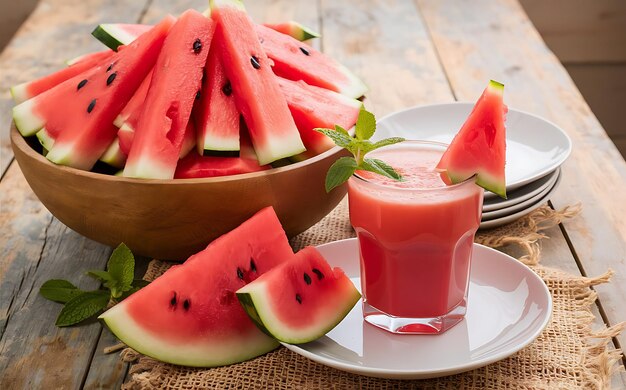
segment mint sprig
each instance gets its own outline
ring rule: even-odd
[[[107,264],[107,270],[93,270],[87,271],[87,275],[103,282],[103,288],[91,291],[83,291],[68,281],[59,279],[48,280],[42,285],[39,292],[45,299],[64,304],[55,324],[60,327],[75,325],[96,315],[105,310],[111,301],[115,302],[120,301],[145,286],[148,282],[134,279],[134,272],[135,262],[133,254],[127,246],[122,242],[112,253]]]
[[[365,158],[366,154],[381,147],[390,145],[404,141],[406,139],[399,137],[392,137],[375,142],[369,141],[376,131],[376,120],[374,114],[361,107],[355,128],[355,137],[352,137],[345,129],[336,124],[334,129],[322,128],[313,129],[329,137],[336,145],[348,150],[354,157],[341,157],[330,167],[326,175],[325,186],[327,192],[344,183],[353,175],[356,170],[361,170],[373,172],[395,180],[402,180],[402,176],[382,160]]]

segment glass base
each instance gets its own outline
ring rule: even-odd
[[[392,316],[377,309],[370,305],[365,300],[363,303],[363,318],[369,323],[375,326],[395,334],[441,334],[445,332],[461,321],[464,317],[466,312],[467,301],[465,297],[458,305],[449,312],[443,315],[429,318],[409,318]]]

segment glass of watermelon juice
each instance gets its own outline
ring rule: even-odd
[[[358,171],[349,181],[349,209],[351,223],[355,229],[359,241],[364,320],[374,325],[394,333],[423,334],[436,334],[444,332],[463,319],[466,309],[473,240],[481,219],[483,190],[475,184],[473,178],[459,184],[447,186],[434,169],[448,145],[432,142],[406,141],[371,152],[368,157],[381,159],[395,168],[403,177],[404,181],[396,181],[370,172]]]

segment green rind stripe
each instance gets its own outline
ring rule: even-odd
[[[105,45],[111,49],[117,51],[118,47],[124,43],[119,41],[115,36],[108,31],[101,25],[99,25],[93,30],[91,34],[97,39]]]

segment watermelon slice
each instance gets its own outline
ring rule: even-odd
[[[215,42],[227,77],[231,83],[236,106],[243,116],[245,121],[260,164],[265,165],[285,157],[289,157],[303,152],[305,149],[296,126],[271,68],[271,64],[259,42],[254,26],[241,2],[234,0],[211,0],[211,16],[217,23]]]
[[[247,360],[270,351],[278,346],[277,342],[260,331],[248,317],[236,298],[235,291],[282,262],[290,259],[294,256],[285,234],[273,209],[269,207],[262,210],[237,228],[215,240],[204,250],[190,257],[185,263],[171,268],[164,274],[100,316],[115,335],[130,347],[144,354],[165,362],[189,366],[219,366]]]
[[[476,175],[476,184],[506,199],[505,165],[506,153],[505,117],[507,108],[503,101],[504,84],[491,80],[463,125],[443,155],[437,166],[438,170],[442,171],[452,184],[460,183]]]
[[[360,101],[320,87],[311,86],[302,81],[292,81],[278,77],[280,88],[286,98],[290,111],[299,130],[303,143],[308,150],[297,157],[301,159],[308,158],[323,152],[335,146],[334,142],[323,134],[312,129],[317,128],[333,128],[338,125],[346,129],[352,128],[356,122],[362,105]]]
[[[114,123],[119,129],[126,121],[131,128],[133,132],[136,127],[143,105],[145,101],[152,77],[153,71],[150,71],[132,97],[116,118]]]
[[[366,85],[344,66],[310,46],[291,37],[266,27],[258,25],[256,30],[259,38],[268,57],[274,62],[273,70],[276,75],[293,80],[303,80],[308,84],[332,90],[353,98],[362,97],[367,90]]]
[[[138,24],[100,24],[91,33],[94,37],[111,49],[117,51],[120,45],[126,45],[130,43],[139,36],[149,30],[150,26]]]
[[[209,53],[204,74],[208,76],[203,79],[202,93],[197,110],[196,120],[198,132],[197,146],[199,153],[212,152],[236,152],[240,151],[239,130],[240,114],[235,104],[231,83],[227,78],[216,47],[212,46]]]
[[[126,121],[121,128],[117,131],[120,150],[126,157],[130,153],[135,135],[135,131]],[[179,158],[185,157],[196,145],[196,131],[193,120],[189,120],[186,127],[183,138]]]
[[[13,98],[16,103],[21,103],[36,96],[81,73],[96,66],[111,57],[115,53],[109,49],[101,52],[92,53],[76,63],[68,67],[51,74],[47,75],[36,80],[20,84],[11,88],[10,91]]]
[[[113,54],[113,51],[109,50],[103,50],[105,51],[94,52],[85,54],[71,59],[66,61],[66,65],[71,66],[87,61],[91,62],[94,66],[100,63]]]
[[[337,268],[332,269],[320,253],[314,247],[306,247],[296,254],[292,260],[282,263],[254,281],[236,291],[239,300],[252,320],[266,333],[280,341],[292,344],[299,344],[312,341],[322,336],[332,329],[346,316],[361,297],[354,285],[341,269]]]
[[[115,139],[116,131],[112,124],[114,119],[137,89],[141,81],[151,69],[157,58],[166,35],[175,20],[170,15],[150,31],[135,41],[124,50],[113,55],[109,60],[98,66],[67,80],[53,88],[13,108],[13,115],[16,126],[23,136],[31,135],[45,126],[46,130],[54,139],[54,143],[46,157],[53,162],[81,169],[89,170]]]
[[[300,41],[305,41],[314,38],[319,38],[320,34],[305,26],[297,22],[293,21],[287,21],[287,22],[272,24],[267,23],[263,25],[274,30],[292,37]]]
[[[118,168],[123,168],[127,159],[127,155],[122,151],[120,147],[119,139],[117,136],[103,154],[99,160],[113,167]]]
[[[180,160],[177,166],[174,178],[180,179],[187,178],[194,178],[211,177],[233,175],[253,172],[270,169],[269,165],[260,166],[256,159],[237,157],[202,156],[194,152],[190,152],[187,156]]]
[[[131,147],[124,170],[124,176],[129,177],[164,179],[172,179],[174,175],[196,95],[201,86],[202,73],[213,37],[214,23],[193,9],[182,14],[169,33],[157,62]]]

